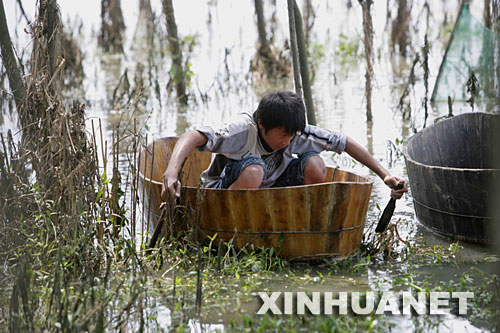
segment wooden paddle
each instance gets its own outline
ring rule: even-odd
[[[392,216],[395,209],[395,205],[396,199],[395,199],[391,197],[390,201],[389,202],[385,208],[381,217],[375,230],[375,232],[380,233],[384,232],[386,229],[390,221]],[[401,182],[396,186],[395,190],[403,189],[404,183],[405,182]]]
[[[168,203],[164,202],[160,204],[161,214],[152,236],[149,243],[148,248],[149,249],[145,252],[148,254],[152,252],[151,251],[155,246],[160,234],[166,218],[167,204]]]
[[[160,208],[161,212],[159,219],[151,238],[148,246],[148,250],[145,252],[149,254],[155,246],[158,239],[161,233],[161,231],[167,217],[166,215],[167,211],[167,205],[171,203],[168,190],[167,191],[167,201],[165,201],[160,204]],[[179,198],[176,198],[174,203],[172,204],[174,205],[169,208],[175,207],[179,202]],[[181,168],[180,177],[182,177],[182,170]],[[179,179],[175,184],[175,186],[177,186]]]

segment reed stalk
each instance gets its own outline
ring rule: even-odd
[[[113,237],[116,238],[117,234],[116,226],[116,222],[117,202],[117,192],[116,194],[117,186],[117,179],[116,174],[117,170],[116,163],[117,159],[116,154],[116,149],[117,143],[116,136],[117,132],[115,128],[112,132],[112,174],[111,197],[111,219],[112,225]]]
[[[288,10],[289,27],[290,39],[290,44],[292,56],[293,72],[294,75],[295,91],[297,95],[302,96],[302,86],[300,78],[300,73],[297,42],[296,29],[294,9],[294,0],[287,0]]]
[[[373,3],[373,0],[358,0],[362,7],[363,15],[363,23],[364,39],[363,39],[365,50],[366,71],[365,76],[365,86],[366,108],[366,116],[368,122],[373,120],[371,100],[372,93],[373,59],[373,27],[371,13],[371,7]]]
[[[145,193],[147,174],[148,158],[147,153],[148,155],[148,135],[146,134],[144,150],[144,170],[143,174],[144,178],[144,182],[142,188],[142,206],[141,227],[141,249],[143,245],[145,240],[145,238],[144,240],[145,232]]]
[[[422,50],[423,56],[423,60],[422,64],[424,72],[424,88],[425,90],[423,102],[424,112],[424,121],[423,128],[425,128],[428,117],[429,83],[429,76],[430,72],[429,67],[429,57],[430,47],[428,41],[427,34],[426,32],[424,39],[424,46]]]
[[[150,227],[151,215],[151,211],[152,191],[153,176],[154,170],[155,148],[155,141],[153,141],[152,146],[152,152],[151,163],[150,174],[149,189],[148,194],[149,192],[148,212],[147,221],[147,231],[149,234]]]
[[[22,73],[13,49],[12,43],[9,32],[4,9],[3,0],[0,0],[0,26],[1,30],[0,37],[0,42],[2,61],[6,69],[10,86],[12,90],[17,109],[20,109],[26,96],[26,91],[25,84],[22,78]]]
[[[100,220],[98,224],[98,240],[102,243],[104,233],[105,213],[106,202],[107,188],[107,183],[106,181],[101,185],[103,186],[102,190],[101,199],[101,213]],[[99,126],[101,142],[101,150],[103,165],[103,174],[107,177],[106,173],[107,163],[107,141],[103,142],[102,123],[99,117]]]
[[[135,248],[136,226],[136,214],[137,204],[136,206],[137,200],[136,201],[137,194],[137,184],[138,174],[137,174],[139,170],[137,158],[137,141],[138,137],[137,132],[137,120],[134,116],[134,122],[133,145],[133,149],[132,176],[131,199],[132,214],[131,225],[132,244]]]
[[[201,312],[202,300],[202,285],[203,283],[201,273],[202,275],[202,248],[200,238],[200,231],[199,227],[201,222],[201,217],[202,209],[205,199],[206,191],[202,188],[200,180],[197,191],[196,197],[196,201],[194,221],[193,230],[195,239],[195,243],[197,248],[197,270],[196,293],[196,312],[198,316]]]

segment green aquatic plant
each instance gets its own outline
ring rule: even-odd
[[[350,59],[356,59],[361,57],[360,50],[359,52],[360,41],[359,37],[350,38],[342,33],[340,33],[338,37],[338,42],[337,46],[335,50],[335,55],[341,58],[344,62]]]

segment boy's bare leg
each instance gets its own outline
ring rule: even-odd
[[[310,157],[306,165],[304,173],[304,185],[315,184],[323,182],[326,176],[326,166],[323,160],[320,156],[315,155]]]
[[[244,168],[241,172],[238,178],[234,183],[229,186],[229,189],[252,189],[259,188],[263,180],[264,176],[264,169],[259,165],[253,164]]]

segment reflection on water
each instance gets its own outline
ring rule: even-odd
[[[187,55],[194,75],[189,88],[190,99],[187,108],[180,108],[175,100],[175,95],[168,92],[170,61],[166,47],[165,19],[162,13],[160,0],[141,0],[139,6],[134,2],[121,2],[127,30],[123,55],[100,54],[96,39],[99,23],[99,0],[85,1],[85,6],[72,0],[58,0],[64,18],[78,16],[85,22],[81,34],[77,38],[85,55],[84,63],[85,77],[83,84],[89,119],[102,118],[105,140],[112,142],[111,132],[119,127],[122,135],[133,128],[135,118],[142,134],[149,137],[149,141],[166,136],[179,135],[202,124],[217,124],[242,111],[253,112],[261,96],[272,90],[293,89],[292,80],[269,83],[253,81],[249,71],[257,40],[257,31],[254,21],[253,1],[175,1],[175,11],[179,34],[183,36],[195,36],[196,43]],[[423,44],[425,30],[419,23],[424,0],[415,0],[412,7],[411,42],[407,58],[391,53],[387,12],[391,12],[386,1],[375,1],[373,12],[375,57],[372,101],[373,123],[366,123],[364,92],[364,66],[362,42],[361,8],[356,1],[327,1],[313,2],[315,13],[314,25],[309,36],[311,45],[322,52],[313,53],[314,73],[313,94],[319,125],[332,130],[341,131],[362,144],[385,166],[389,167],[386,153],[389,142],[404,141],[413,133],[411,128],[421,129],[423,122],[422,99],[424,95],[421,65],[416,66],[416,79],[408,98],[412,111],[410,120],[403,120],[397,105],[407,81],[413,58]],[[430,56],[431,85],[435,79],[446,40],[440,39],[443,22],[447,16],[449,25],[457,7],[441,1],[433,1],[429,3],[431,14],[429,26],[429,38],[432,44]],[[428,243],[449,244],[450,240],[438,238],[419,225],[415,219],[410,193],[397,203],[394,221],[401,219],[400,233],[403,238],[425,237]],[[325,287],[351,290],[355,287],[363,289],[385,276],[389,281],[398,270],[382,266],[376,269],[370,269],[365,277],[355,276],[346,280],[333,278],[325,281]],[[389,198],[389,190],[378,178],[374,184],[367,220],[367,229],[373,226]],[[278,1],[275,8],[266,8],[269,14],[276,12],[275,45],[283,45],[288,32],[286,1]],[[343,155],[332,158],[331,152],[322,154],[329,165],[341,162],[356,172],[376,177],[372,172]],[[2,98],[1,132],[15,127],[15,120],[8,112],[8,102]],[[8,1],[6,5],[10,28],[22,31],[23,23],[14,23],[14,1]],[[395,176],[407,177],[403,158],[391,162],[390,170]],[[428,123],[449,111],[446,103],[437,103],[432,109]],[[465,245],[465,259],[476,258],[484,254],[486,249]],[[166,308],[157,307],[160,320],[170,321],[170,311]],[[453,113],[469,112],[468,104],[456,102]],[[283,281],[265,281],[267,287],[281,289]],[[125,173],[130,168],[124,155],[120,168]],[[480,103],[475,108],[489,110],[495,105]],[[22,0],[28,13],[33,15],[35,9],[27,5],[29,0]],[[120,153],[125,154],[129,145],[122,144]],[[26,36],[19,33],[19,40],[26,40]]]

